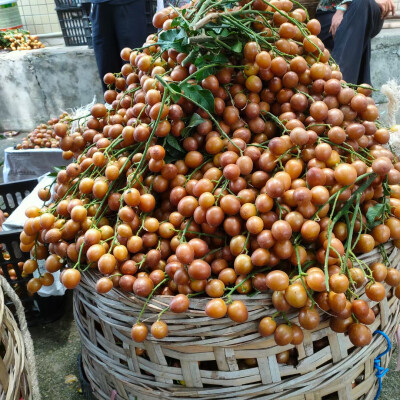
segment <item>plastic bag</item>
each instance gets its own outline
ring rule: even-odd
[[[20,180],[36,178],[49,172],[52,172],[54,167],[65,166],[69,164],[72,160],[64,160],[62,156],[62,150],[60,149],[45,148],[41,149],[17,150],[11,147],[5,149],[4,154],[3,179],[5,183],[10,182],[14,182]]]

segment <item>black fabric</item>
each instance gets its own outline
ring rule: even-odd
[[[371,46],[371,39],[379,33],[382,28],[383,22],[381,18],[381,11],[375,0],[353,0],[349,5],[348,9],[345,13],[343,19],[336,32],[335,39],[329,32],[334,11],[317,11],[316,18],[321,22],[321,32],[319,36],[323,43],[331,52],[333,58],[339,66],[343,75],[343,79],[350,83],[358,84],[365,83],[371,83],[370,70]]]
[[[115,5],[111,2],[93,4],[91,13],[93,45],[98,68],[101,79],[108,72],[120,72],[123,62],[120,57],[120,52],[124,47],[136,48],[142,46],[147,36],[147,24],[145,12],[146,9],[145,0],[137,0],[127,4]],[[104,83],[102,88],[106,89]]]

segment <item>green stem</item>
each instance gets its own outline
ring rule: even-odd
[[[185,238],[187,231],[188,233],[188,228],[189,228],[193,219],[193,217],[191,217],[188,221],[187,219],[187,223],[182,233],[182,236],[180,240],[180,243],[186,242],[186,238]]]
[[[145,311],[146,307],[156,290],[166,282],[169,280],[169,277],[167,277],[156,285],[150,293],[145,302],[139,315],[138,316],[136,323],[139,323],[141,318]]]
[[[294,245],[297,260],[298,272],[301,282],[308,296],[312,303],[312,305],[315,305],[316,303],[312,295],[309,291],[304,280],[304,275],[306,275],[303,271],[301,265],[299,252],[298,247],[298,245]]]
[[[343,263],[345,268],[347,268],[347,262],[350,251],[351,250],[352,242],[351,243],[355,222],[357,217],[357,213],[360,205],[359,202],[361,195],[360,193],[356,198],[356,204],[353,216],[348,232],[347,239],[345,256],[344,261]],[[343,267],[342,270],[343,272]]]

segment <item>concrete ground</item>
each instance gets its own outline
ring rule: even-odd
[[[398,348],[396,348],[391,359],[389,366],[389,371],[383,381],[382,392],[380,399],[383,400],[395,400],[400,399],[400,371],[396,371],[397,358],[398,354]]]
[[[52,323],[37,326],[30,328],[31,335],[33,339],[38,373],[39,384],[42,397],[42,400],[83,400],[84,396],[80,392],[79,374],[77,363],[77,358],[81,348],[79,335],[73,318],[72,307],[72,293],[67,293],[67,301],[65,313],[62,318]]]

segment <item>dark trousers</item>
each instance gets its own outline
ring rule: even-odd
[[[334,39],[329,31],[334,11],[317,11],[316,18],[321,22],[321,32],[319,36],[323,43],[331,52],[333,58],[340,67],[344,80],[350,83],[358,84],[365,83],[371,83],[370,70],[371,46],[371,39],[377,35],[382,28],[383,22],[381,18],[381,10],[374,0],[353,0],[349,5],[348,9],[345,13],[343,19],[336,32]]]
[[[93,45],[98,68],[101,80],[106,73],[110,72],[115,73],[120,72],[123,62],[120,56],[120,52],[124,47],[136,48],[142,46],[148,34],[147,30],[146,13],[146,0],[134,0],[128,4],[114,5],[109,2],[93,4],[91,13]],[[107,88],[103,83],[104,90]]]

